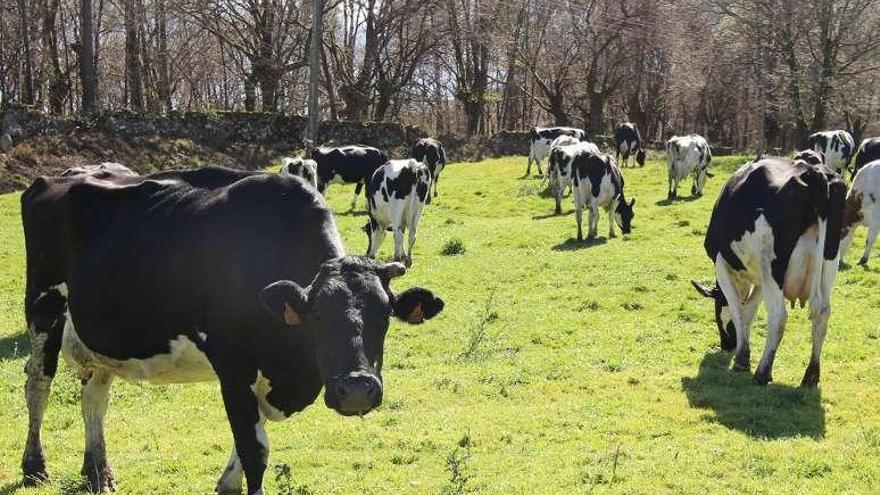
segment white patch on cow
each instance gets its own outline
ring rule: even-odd
[[[720,313],[720,317],[722,325],[722,328],[727,329],[729,324],[732,320],[732,316],[730,308],[727,304],[726,306],[722,306]]]
[[[853,138],[848,132],[841,130],[816,132],[809,137],[824,136],[826,144],[824,148],[818,140],[811,149],[823,155],[825,165],[839,173],[845,168],[853,154],[855,148],[855,144]],[[835,137],[838,139],[835,144]]]
[[[261,371],[258,370],[255,383],[251,385],[251,389],[256,397],[258,402],[259,408],[262,416],[272,421],[281,421],[285,420],[287,416],[280,410],[271,405],[267,400],[267,396],[272,389],[270,380],[263,375]]]
[[[202,343],[205,343],[207,340],[207,334],[204,332],[197,332],[197,334],[201,340]]]
[[[243,474],[243,468],[234,445],[228,462],[217,484],[216,491],[219,495],[232,494],[240,494],[242,490]]]
[[[130,381],[147,381],[158,384],[212,381],[216,379],[214,370],[207,358],[188,337],[181,335],[169,342],[170,352],[166,354],[159,354],[146,359],[134,359],[120,360],[101,355],[88,348],[77,333],[69,311],[67,311],[61,349],[66,362],[72,367],[78,370],[88,370],[92,369],[105,370],[112,374]]]
[[[877,200],[880,199],[880,160],[869,163],[861,168],[856,174],[847,198],[847,211],[851,208],[858,208],[855,212],[848,211],[845,217],[861,216],[860,220],[852,225],[846,226],[848,230],[841,241],[840,250],[840,258],[842,259],[852,245],[857,227],[861,225],[868,227],[868,232],[865,247],[859,263],[866,263],[869,259],[872,248],[880,231],[880,205]]]

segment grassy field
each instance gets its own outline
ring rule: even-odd
[[[424,326],[393,324],[386,342],[385,404],[363,419],[341,418],[318,402],[303,413],[267,427],[272,446],[266,492],[283,494],[422,493],[567,493],[877,493],[880,486],[880,327],[880,258],[869,268],[853,267],[839,273],[819,390],[797,389],[809,357],[810,335],[806,310],[793,310],[775,365],[775,383],[763,388],[751,384],[749,375],[727,371],[731,356],[719,350],[711,303],[695,294],[688,279],[712,280],[712,267],[701,246],[712,205],[724,180],[745,158],[717,158],[704,198],[666,203],[665,164],[651,160],[645,168],[625,170],[627,195],[636,198],[633,234],[587,244],[575,242],[576,228],[569,197],[564,215],[552,216],[553,202],[536,178],[521,179],[526,159],[517,157],[448,166],[440,184],[441,196],[426,209],[410,274],[394,282],[398,291],[417,284],[434,290],[448,302],[444,314]],[[228,457],[231,439],[216,383],[160,387],[115,382],[107,423],[108,454],[122,493],[210,493]],[[84,444],[76,380],[64,366],[55,380],[43,436],[54,484],[36,491],[19,489],[20,461],[26,429],[23,365],[28,354],[21,307],[24,261],[17,193],[0,199],[0,493],[75,493]],[[365,214],[346,214],[352,188],[331,186],[329,197],[349,252],[359,254],[366,250]],[[762,309],[753,333],[753,369],[763,347],[765,322]],[[850,258],[855,261],[864,242],[861,230]],[[441,254],[458,239],[463,254]],[[390,256],[392,244],[389,236],[380,254]],[[600,237],[608,232],[604,213],[599,225]],[[689,195],[690,182],[679,193]]]

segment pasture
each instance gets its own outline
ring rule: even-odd
[[[720,351],[711,305],[691,288],[689,278],[710,281],[715,275],[701,245],[711,209],[722,183],[746,157],[717,157],[703,198],[690,200],[690,179],[679,189],[683,199],[667,204],[665,160],[649,160],[645,168],[624,170],[627,197],[636,198],[633,234],[607,240],[607,217],[602,213],[597,242],[578,243],[570,196],[565,198],[563,215],[553,216],[553,201],[538,178],[521,179],[525,156],[447,166],[440,180],[440,195],[425,210],[410,272],[392,285],[398,290],[421,284],[446,299],[446,311],[426,325],[409,326],[393,321],[385,346],[385,398],[382,407],[362,419],[340,417],[319,402],[286,422],[267,425],[271,449],[266,493],[294,494],[409,493],[877,493],[880,473],[880,258],[866,268],[854,266],[840,272],[832,300],[833,312],[823,355],[822,381],[816,391],[797,388],[809,357],[810,333],[806,310],[792,309],[774,369],[775,382],[767,387],[752,386],[750,374],[729,372],[730,354]],[[122,494],[210,493],[229,455],[232,440],[216,383],[159,387],[115,381],[107,421],[107,449]],[[54,383],[43,432],[52,484],[36,490],[20,489],[20,460],[27,426],[23,368],[28,353],[22,311],[24,260],[18,193],[0,198],[0,493],[77,493],[84,440],[77,381],[63,365]],[[361,254],[366,250],[365,213],[348,211],[352,187],[331,186],[328,195],[349,253]],[[753,371],[763,346],[765,321],[763,308],[753,329]],[[864,243],[862,228],[848,257],[854,263]],[[387,259],[393,248],[390,236],[379,253]]]

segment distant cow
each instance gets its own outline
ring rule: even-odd
[[[573,162],[578,153],[585,151],[591,152],[596,154],[600,153],[599,149],[594,143],[588,142],[576,142],[573,137],[563,136],[554,141],[548,161],[548,165],[547,174],[550,186],[554,193],[556,202],[555,209],[555,214],[561,214],[561,206],[562,196],[566,187],[572,187],[573,171]]]
[[[712,158],[710,149],[705,139],[698,135],[693,134],[686,136],[674,136],[666,142],[666,148],[668,163],[668,180],[669,186],[668,199],[673,199],[677,197],[677,189],[679,182],[685,179],[688,175],[692,175],[694,179],[691,192],[692,196],[701,196],[707,179],[713,177],[708,168]]]
[[[635,160],[639,166],[644,166],[646,154],[642,146],[640,134],[635,124],[631,123],[622,123],[615,128],[614,136],[615,158],[618,162],[623,155],[623,167],[627,167],[629,163],[629,159],[631,155],[635,155]]]
[[[587,133],[581,129],[569,127],[552,127],[548,128],[538,127],[534,127],[530,134],[530,151],[528,161],[526,176],[530,174],[532,162],[536,163],[539,175],[542,175],[541,165],[541,161],[548,157],[553,141],[559,137],[564,135],[571,136],[581,141],[588,141]]]
[[[787,320],[785,301],[809,303],[813,339],[812,354],[801,385],[808,387],[817,386],[820,374],[820,355],[831,309],[831,293],[837,272],[846,188],[840,176],[822,164],[815,165],[803,160],[792,161],[784,158],[766,158],[741,167],[726,183],[714,208],[705,238],[705,250],[715,267],[716,285],[711,288],[692,282],[699,293],[714,300],[716,320],[723,350],[735,350],[734,369],[747,371],[750,367],[750,328],[762,298],[767,311],[767,338],[763,356],[754,375],[754,382],[763,385],[772,380],[772,366]]]
[[[854,140],[850,134],[843,130],[835,130],[831,131],[816,132],[808,137],[808,148],[822,154],[824,158],[825,165],[838,173],[842,173],[845,168],[847,168],[855,150]]]
[[[324,194],[328,185],[332,183],[357,184],[350,208],[355,209],[357,198],[364,185],[378,168],[387,163],[388,159],[386,155],[376,148],[362,145],[352,145],[332,148],[322,147],[312,148],[311,157],[317,164],[317,186],[320,193]]]
[[[412,150],[412,157],[417,160],[424,163],[430,171],[433,184],[433,195],[438,196],[438,186],[439,176],[447,162],[445,149],[440,141],[432,138],[424,138],[417,141]]]
[[[417,235],[418,227],[423,209],[430,199],[431,174],[428,168],[423,163],[413,159],[392,160],[376,171],[367,186],[367,209],[370,219],[364,228],[369,238],[368,257],[373,258],[381,247],[387,229],[392,230],[394,235],[394,260],[403,262],[409,267],[412,263],[412,251]],[[403,236],[408,229],[408,243],[405,250]]]
[[[315,160],[309,159],[286,157],[282,159],[282,164],[279,172],[283,174],[302,177],[307,182],[317,188],[317,164]]]
[[[69,168],[62,172],[59,176],[63,177],[82,176],[86,175],[95,176],[110,175],[133,176],[137,176],[138,174],[122,164],[114,162],[105,162],[95,165],[82,165]]]
[[[880,160],[880,137],[875,137],[873,138],[864,139],[861,143],[856,153],[852,170],[853,176],[863,167],[867,164],[876,160]]]
[[[624,180],[620,171],[612,157],[592,150],[581,149],[577,151],[572,162],[573,169],[572,184],[578,233],[577,240],[583,241],[582,226],[582,211],[585,206],[590,209],[588,239],[596,238],[599,218],[599,207],[605,208],[609,218],[609,238],[616,237],[614,226],[616,221],[624,234],[631,233],[631,222],[634,215],[633,208],[635,199],[627,203],[624,193]]]
[[[859,262],[862,266],[867,264],[874,243],[880,230],[880,158],[863,166],[856,173],[847,196],[843,224],[841,247],[841,261],[853,243],[855,230],[858,226],[863,225],[868,226],[868,233],[864,250]]]
[[[262,494],[262,479],[268,463],[268,439],[264,426],[266,420],[282,420],[312,404],[323,388],[325,405],[344,415],[363,415],[380,404],[383,396],[382,367],[383,341],[391,315],[415,324],[442,311],[443,302],[426,289],[414,288],[397,295],[389,288],[390,281],[406,272],[400,263],[382,263],[345,255],[330,209],[316,190],[297,179],[281,175],[206,168],[197,170],[101,180],[88,176],[38,178],[21,197],[27,268],[25,312],[30,340],[26,390],[29,424],[23,461],[24,483],[30,485],[48,479],[40,430],[60,351],[81,380],[86,447],[82,470],[91,491],[102,492],[114,489],[113,474],[107,461],[103,427],[113,378],[160,383],[218,380],[234,443],[233,454],[217,485],[218,493],[240,493],[244,475],[248,494]]]

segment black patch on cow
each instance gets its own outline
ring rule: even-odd
[[[855,157],[852,174],[854,174],[863,167],[869,163],[876,160],[880,160],[880,137],[876,137],[863,140]]]
[[[318,184],[319,191],[323,192],[331,179],[338,175],[345,184],[355,183],[360,185],[369,180],[377,169],[388,161],[387,155],[375,148],[361,145],[352,145],[335,148],[314,148],[311,153],[311,158],[317,162]]]
[[[438,165],[446,165],[446,155],[444,147],[438,140],[431,138],[424,138],[417,141],[412,150],[412,157],[417,160],[426,164],[430,172],[432,179],[436,180]]]
[[[420,304],[423,315],[425,319],[431,319],[442,311],[445,306],[445,302],[440,298],[435,296],[431,291],[421,288],[414,288],[405,291],[397,296],[394,306],[394,315],[400,319],[406,320]]]
[[[743,263],[732,250],[731,244],[739,240],[748,232],[755,232],[755,220],[763,214],[773,231],[775,258],[771,264],[774,281],[782,288],[790,256],[800,236],[820,218],[827,219],[828,227],[823,255],[830,260],[836,255],[839,245],[845,198],[845,186],[838,175],[822,165],[812,165],[803,161],[792,162],[781,158],[767,158],[747,165],[739,169],[724,186],[712,213],[704,244],[707,255],[714,262],[719,252],[734,270],[745,270]]]
[[[631,155],[641,156],[641,161],[637,160],[639,164],[644,164],[644,154],[641,148],[641,139],[640,134],[634,123],[622,123],[615,128],[614,133],[614,140],[615,150],[618,155],[622,155],[625,161]],[[642,155],[638,155],[638,151],[642,151]],[[625,150],[623,144],[627,145]]]
[[[567,127],[552,127],[548,128],[534,127],[530,133],[530,139],[533,144],[539,140],[547,140],[551,142],[557,138],[564,135],[571,136],[578,139],[582,142],[588,141],[590,140],[588,134],[582,129]]]

